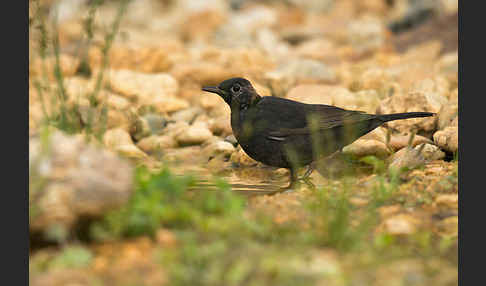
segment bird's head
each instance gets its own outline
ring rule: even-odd
[[[243,110],[256,103],[261,97],[257,93],[249,81],[243,78],[232,78],[221,82],[218,86],[214,87],[203,87],[202,90],[205,91],[215,93],[221,96],[226,103],[232,108],[237,107],[241,110]]]

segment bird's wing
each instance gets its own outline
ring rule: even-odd
[[[285,141],[287,137],[295,135],[309,135],[313,132],[317,132],[336,127],[346,125],[350,125],[364,121],[372,118],[375,116],[359,111],[351,111],[336,107],[327,105],[313,104],[305,104],[280,98],[270,98],[265,97],[259,108],[262,118],[271,118],[273,122],[267,129],[266,138],[277,141]]]

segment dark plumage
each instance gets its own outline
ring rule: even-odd
[[[388,121],[418,117],[428,117],[435,114],[427,112],[415,112],[380,115],[369,114],[358,111],[352,111],[328,105],[314,104],[307,104],[287,99],[269,96],[262,97],[258,95],[249,81],[243,78],[232,78],[222,82],[216,87],[204,87],[203,91],[218,93],[231,108],[231,124],[233,132],[239,144],[250,157],[267,165],[291,169],[291,185],[296,179],[296,169],[308,165],[318,158],[330,155]]]

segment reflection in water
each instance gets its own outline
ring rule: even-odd
[[[182,165],[171,165],[171,170],[178,175],[185,175],[192,174],[199,179],[199,186],[207,188],[216,187],[213,183],[216,177],[224,179],[230,184],[233,191],[249,196],[273,194],[287,190],[289,183],[289,177],[288,173],[282,172],[276,172],[277,168],[264,166],[242,167],[233,167],[229,166],[223,171],[215,172],[204,166],[198,165],[180,164]],[[327,184],[329,179],[334,179],[343,176],[350,175],[355,178],[361,174],[365,174],[372,170],[371,165],[363,165],[341,155],[328,157],[316,161],[316,169],[312,174],[310,180],[300,182],[310,189],[319,188]],[[198,190],[197,186],[191,189]]]
[[[177,175],[185,175],[192,174],[199,179],[197,185],[190,189],[195,191],[203,187],[206,189],[216,189],[213,178],[221,178],[229,183],[233,191],[249,196],[272,194],[280,191],[288,185],[288,175],[276,175],[274,171],[276,168],[258,167],[238,168],[227,170],[228,171],[216,175],[212,174],[209,170],[203,167],[191,166],[182,166],[178,165],[170,169]]]
[[[268,184],[260,183],[262,184],[239,183],[230,183],[231,189],[236,192],[249,196],[272,194],[282,191],[282,187],[278,184]],[[216,191],[216,186],[208,181],[201,181],[199,186],[203,186],[210,190],[211,190],[213,186]],[[191,190],[196,190],[199,188],[195,187]]]

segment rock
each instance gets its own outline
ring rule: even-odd
[[[147,157],[145,153],[135,146],[128,132],[119,128],[114,129],[110,129],[104,134],[103,141],[104,145],[110,149],[113,150],[126,157],[136,159],[143,159]]]
[[[125,110],[129,108],[131,104],[128,100],[122,97],[115,94],[109,94],[107,97],[106,102],[109,108],[119,110]]]
[[[207,41],[212,35],[219,26],[223,24],[227,20],[227,16],[224,12],[213,9],[208,5],[208,9],[200,11],[189,13],[181,18],[180,30],[180,34],[182,39],[188,41]]]
[[[85,142],[81,136],[69,136],[57,131],[48,136],[47,144],[43,145],[39,138],[29,138],[29,174],[30,180],[29,205],[32,210],[29,226],[30,230],[46,230],[50,227],[59,225],[70,229],[81,216],[101,216],[108,211],[127,202],[132,192],[133,167],[128,162],[109,151],[101,149]]]
[[[161,113],[169,113],[185,109],[189,107],[189,103],[185,100],[178,98],[173,97],[169,97],[162,95],[160,95],[155,97],[150,101],[146,103],[147,105],[152,106],[154,107],[156,112]]]
[[[458,194],[441,194],[436,197],[435,202],[436,206],[440,208],[454,209],[458,209]]]
[[[133,142],[131,138],[129,133],[124,130],[118,128],[116,129],[107,130],[103,138],[103,142],[106,147],[111,148],[122,145],[133,145]]]
[[[384,221],[382,225],[383,231],[392,235],[406,235],[414,233],[416,230],[418,222],[415,218],[409,215],[405,214],[399,214],[389,218]]]
[[[348,97],[338,96],[337,93],[334,97],[334,105],[340,107],[354,110],[358,110],[373,114],[374,114],[376,110],[380,103],[380,98],[378,93],[374,90],[363,90],[356,92],[352,93],[353,96]]]
[[[387,133],[386,129],[382,127],[379,127],[359,138],[361,139],[369,139],[378,141],[384,143],[386,143],[387,137]]]
[[[218,118],[210,118],[208,122],[209,128],[212,133],[216,135],[225,135],[232,134],[232,130],[231,123],[229,117],[230,116],[222,116]]]
[[[227,106],[223,99],[216,95],[207,93],[201,93],[198,101],[200,106],[206,110],[206,111],[210,112],[213,110],[225,110]],[[229,112],[229,108],[228,106],[228,110]]]
[[[252,84],[256,92],[261,96],[272,96],[272,94],[271,90],[267,87],[258,83],[259,82],[253,82]]]
[[[238,76],[238,73],[235,71],[217,64],[209,62],[205,62],[199,61],[200,62],[182,63],[174,66],[170,73],[180,82],[182,86],[192,84],[196,84],[200,86],[214,86],[227,79]]]
[[[106,124],[105,128],[108,129],[121,128],[125,130],[129,130],[130,128],[130,122],[129,118],[125,112],[114,109],[112,109],[108,108],[107,115]],[[96,121],[94,121],[95,123],[96,125]]]
[[[435,145],[426,143],[422,143],[426,145],[424,147],[418,146],[417,145],[414,149],[420,150],[418,149],[422,148],[422,149],[421,153],[425,160],[429,161],[440,160],[444,158],[445,158],[445,153],[441,151],[439,147]]]
[[[451,124],[451,126],[445,128],[445,129],[435,132],[433,136],[434,141],[440,148],[449,152],[456,152],[458,149],[458,121],[457,117],[455,118]]]
[[[447,98],[436,93],[427,93],[420,91],[412,91],[405,94],[394,94],[393,96],[389,97],[382,101],[377,109],[377,113],[382,114],[407,112],[424,111],[437,113],[443,105],[447,104]],[[387,122],[388,126],[403,133],[414,131],[423,131],[427,133],[433,132],[436,128],[436,117],[429,117],[427,118],[413,118],[405,120],[398,120]]]
[[[222,154],[225,157],[229,158],[230,155],[235,151],[235,147],[230,143],[222,140],[218,140],[218,141],[212,143],[203,148],[202,152],[209,157],[214,157]]]
[[[289,45],[285,42],[283,42],[275,32],[268,28],[264,28],[256,32],[256,42],[262,50],[268,54],[271,58],[276,59],[284,57],[288,55],[290,49]]]
[[[165,150],[163,159],[170,163],[174,163],[183,162],[186,164],[201,164],[207,162],[207,158],[201,154],[201,146],[197,145],[192,146],[188,146],[174,149],[169,149]]]
[[[358,158],[371,155],[375,156],[379,158],[386,158],[391,152],[384,143],[376,140],[368,139],[358,139],[351,144],[344,147],[343,152],[344,154],[348,154]]]
[[[458,99],[457,88],[452,94],[448,104],[442,106],[442,107],[439,111],[437,117],[437,128],[438,130],[442,130],[446,127],[450,125],[455,118],[457,118],[458,114]]]
[[[456,52],[451,52],[443,55],[438,61],[436,65],[436,69],[440,72],[445,74],[450,73],[457,74],[458,72],[458,51],[454,51]]]
[[[174,98],[178,91],[179,87],[177,80],[169,74],[163,73],[149,74],[128,70],[111,70],[107,75],[108,81],[111,89],[116,92],[130,99],[134,99],[143,104],[153,104],[157,101],[166,102]]]
[[[241,147],[237,147],[239,148],[234,152],[232,154],[230,158],[230,161],[236,164],[247,167],[250,166],[255,166],[259,163],[247,155]]]
[[[189,145],[196,145],[200,144],[209,139],[212,137],[212,134],[208,127],[203,124],[194,124],[182,132],[178,135],[176,137],[177,142],[182,146]]]
[[[385,91],[390,88],[390,83],[394,81],[394,76],[389,70],[377,67],[372,67],[365,70],[362,74],[358,75],[357,81],[353,83],[358,88],[361,90],[368,90]]]
[[[165,127],[167,126],[168,122],[165,117],[155,113],[147,113],[141,116],[131,115],[132,121],[129,131],[132,138],[137,142],[146,137],[153,135],[159,135],[163,133]]]
[[[399,150],[408,146],[410,139],[410,135],[404,135],[398,134],[400,135],[392,135],[390,138],[390,142],[388,143],[388,147],[389,147],[394,151],[395,151]],[[411,143],[411,146],[414,147],[421,144],[426,143],[430,144],[434,142],[433,141],[425,137],[418,135],[414,135],[413,140]]]
[[[225,24],[220,26],[214,34],[212,39],[215,44],[219,46],[229,48],[250,47],[255,44],[254,39],[252,35],[256,34],[261,29],[269,28],[277,22],[276,10],[259,5],[254,7],[250,7],[238,13],[234,13],[228,20]]]
[[[175,121],[184,121],[190,124],[194,121],[197,116],[203,112],[202,108],[196,107],[191,107],[186,109],[185,109],[175,112],[171,115],[171,119]]]
[[[373,18],[364,18],[356,20],[350,22],[348,27],[347,36],[347,40],[358,53],[362,53],[376,50],[382,47],[385,41],[385,28],[379,19]]]
[[[164,129],[167,125],[168,121],[165,117],[158,114],[154,114],[151,113],[143,115],[143,118],[147,121],[150,128],[150,131],[152,135],[157,135],[161,134]]]
[[[445,78],[440,76],[436,76],[432,78],[427,78],[420,81],[416,83],[411,87],[412,91],[421,92],[428,94],[433,94],[433,96],[428,96],[437,100],[440,104],[444,105],[449,94],[450,86],[449,81]]]
[[[408,48],[406,52],[401,57],[401,62],[404,63],[428,63],[432,64],[437,61],[437,59],[442,49],[442,45],[440,41],[432,40],[421,43],[417,44]]]
[[[298,85],[289,90],[285,98],[309,104],[321,104],[332,105],[334,101],[334,94],[342,95],[346,97],[351,96],[351,92],[345,88],[341,87],[337,87],[328,85],[308,84],[304,84],[302,85]]]
[[[168,123],[165,129],[163,129],[161,134],[159,135],[166,135],[170,136],[175,137],[180,134],[184,132],[189,128],[189,124],[187,122],[181,121],[177,121],[179,122],[172,122]]]
[[[227,1],[219,0],[181,0],[171,4],[175,5],[174,9],[178,10],[182,13],[191,13],[205,11],[209,10],[214,11],[227,11],[229,7]]]
[[[331,41],[327,39],[323,38],[316,38],[304,42],[298,45],[295,49],[295,54],[299,57],[317,60],[322,61],[326,63],[332,63],[340,61],[339,57],[336,52],[336,48],[335,44]]]
[[[209,160],[206,165],[209,170],[214,174],[218,174],[226,172],[231,169],[231,164],[232,164],[228,159],[228,157],[224,154],[220,154],[213,157],[210,157]]]
[[[177,146],[177,142],[172,136],[164,135],[160,136],[156,135],[153,135],[149,136],[142,139],[135,145],[139,148],[146,153],[150,155],[151,155],[159,151],[170,148],[174,148]]]
[[[237,140],[233,134],[229,135],[224,138],[225,141],[230,143],[234,146],[236,147],[238,145],[238,141]]]
[[[268,84],[277,96],[284,94],[292,85],[300,83],[332,83],[336,81],[336,75],[333,69],[319,61],[308,59],[303,59],[295,58],[282,63],[276,69],[265,74],[265,78]]]
[[[347,88],[336,86],[320,84],[302,84],[290,89],[287,94],[286,98],[310,104],[321,104],[332,105],[346,109],[357,110],[373,113],[379,105],[379,101],[378,94],[374,91],[363,91],[356,93],[351,92]]]
[[[422,156],[421,151],[419,146],[419,148],[415,148],[407,147],[401,149],[388,158],[387,160],[389,164],[388,169],[391,170],[400,170],[404,168],[412,169],[425,164],[426,159]]]
[[[330,7],[331,9],[335,1],[329,0],[290,0],[289,2],[297,7],[304,9],[310,12],[324,12],[329,11]]]
[[[108,55],[111,68],[117,70],[130,70],[145,73],[155,73],[166,72],[171,68],[172,64],[170,57],[171,50],[163,46],[138,46],[121,44],[115,43],[111,48]],[[91,47],[89,50],[89,63],[91,68],[94,69],[101,67],[103,59],[103,54],[101,49],[97,47]]]
[[[136,117],[133,121],[133,122],[130,127],[129,132],[133,139],[137,142],[146,137],[151,135],[151,130],[148,122],[145,118],[141,117]]]

